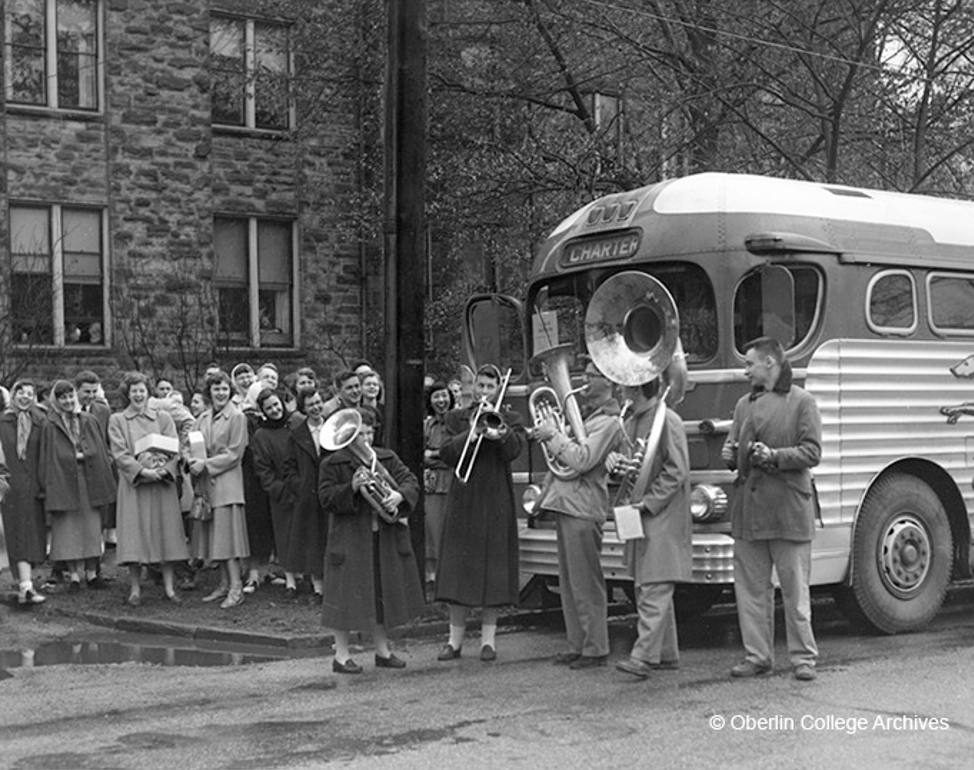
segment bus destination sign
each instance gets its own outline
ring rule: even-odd
[[[574,267],[586,263],[601,261],[630,258],[636,254],[641,240],[639,232],[630,230],[624,233],[596,238],[590,238],[573,241],[565,245],[559,261],[562,267]]]

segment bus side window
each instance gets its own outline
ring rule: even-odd
[[[746,275],[738,286],[734,300],[734,337],[736,350],[742,351],[747,342],[761,336],[772,335],[779,339],[786,349],[797,347],[814,331],[821,314],[823,291],[821,275],[814,267],[802,265],[774,265],[759,268]]]
[[[868,325],[875,333],[889,335],[909,335],[916,331],[918,317],[916,287],[913,277],[908,271],[900,270],[891,271],[887,270],[876,274],[870,279],[866,295],[866,316]]]
[[[968,275],[938,273],[928,275],[928,306],[930,310],[930,325],[936,331],[943,334],[959,334],[970,335],[974,328],[974,276]]]

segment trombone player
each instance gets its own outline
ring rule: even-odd
[[[549,473],[545,481],[545,489],[535,508],[556,514],[560,593],[567,638],[567,650],[555,656],[552,663],[576,670],[606,665],[608,659],[607,592],[600,559],[604,524],[611,509],[607,484],[606,458],[618,445],[622,434],[619,405],[613,396],[612,384],[590,363],[586,369],[587,384],[580,392],[584,419],[582,436],[566,435],[555,419],[549,417],[530,430],[529,436],[545,444],[546,454],[574,471],[573,475]],[[562,400],[573,397],[562,393]]]
[[[679,651],[673,598],[676,582],[690,581],[692,569],[691,518],[689,508],[689,461],[687,441],[682,419],[658,395],[661,379],[658,377],[642,385],[623,386],[622,395],[632,406],[623,426],[630,445],[649,436],[657,409],[666,409],[659,445],[651,458],[645,490],[632,489],[632,494],[639,497],[628,502],[639,509],[644,537],[625,541],[625,560],[634,582],[638,615],[638,636],[628,659],[616,663],[617,670],[645,679],[653,670],[673,670],[678,668]],[[632,475],[640,473],[642,462],[613,452],[606,461],[607,469],[615,475],[622,475],[624,485]]]
[[[523,451],[524,433],[519,414],[500,408],[506,379],[492,363],[478,368],[475,379],[475,404],[448,412],[446,420],[446,437],[440,449],[440,459],[458,469],[447,499],[435,587],[435,599],[449,604],[450,622],[449,640],[436,658],[442,662],[460,658],[465,633],[466,615],[469,607],[482,607],[481,646],[480,658],[487,663],[496,659],[495,638],[499,607],[518,604],[519,588],[519,560],[516,505],[510,463]],[[488,413],[492,419],[479,419]]]

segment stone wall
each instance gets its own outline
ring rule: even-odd
[[[201,365],[213,357],[222,363],[275,361],[283,373],[308,363],[324,374],[362,354],[364,281],[359,243],[339,224],[357,189],[355,104],[343,104],[341,115],[331,110],[328,121],[283,134],[215,128],[211,125],[208,66],[210,9],[271,11],[277,19],[293,2],[173,2],[169,0],[106,0],[105,108],[103,114],[83,116],[5,105],[0,137],[6,172],[0,183],[2,211],[13,201],[100,205],[109,211],[109,256],[112,281],[112,347],[34,351],[37,377],[90,365],[109,381],[117,380],[118,371],[135,365],[155,376],[181,377],[182,367],[161,332],[185,319],[190,305],[198,310],[201,328],[216,321],[207,310],[209,277],[212,266],[214,213],[289,216],[298,222],[300,347],[292,350],[200,349]],[[1,225],[3,264],[8,265],[5,215]]]

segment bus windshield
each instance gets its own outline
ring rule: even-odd
[[[532,352],[537,353],[555,345],[569,343],[573,345],[577,364],[580,356],[586,353],[584,334],[585,310],[594,291],[616,271],[598,269],[557,277],[534,288],[530,302],[530,331]],[[705,271],[695,264],[683,262],[659,262],[644,270],[665,285],[676,303],[680,318],[680,336],[689,363],[707,361],[716,354],[718,342],[715,299],[712,284]]]

